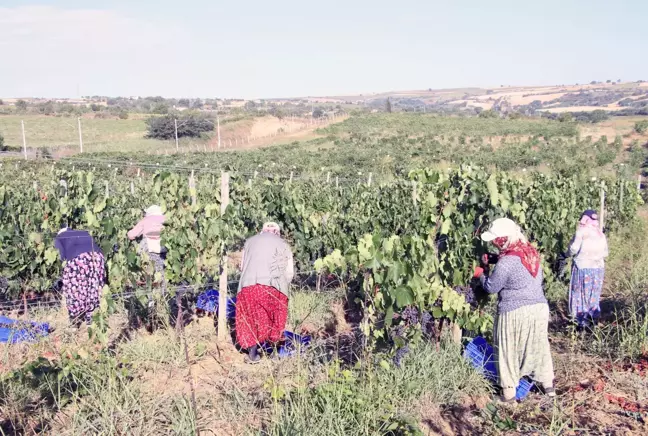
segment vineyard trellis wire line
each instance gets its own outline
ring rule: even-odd
[[[188,284],[162,288],[158,287],[154,288],[140,289],[111,293],[111,298],[129,298],[133,296],[152,296],[158,293],[173,293],[179,291],[188,291],[197,292],[203,290],[214,289],[217,283],[208,283],[202,285]],[[31,297],[22,299],[8,300],[0,300],[0,311],[9,311],[23,308],[26,300],[27,302],[27,307],[34,306],[38,306],[43,304],[56,306],[60,304],[60,298],[52,298],[52,294]],[[295,277],[301,277],[306,276],[306,278],[295,283],[294,279],[292,284],[298,287],[303,288],[317,271],[312,270],[310,271],[295,271]],[[233,280],[227,282],[228,287],[239,283],[240,276]],[[55,291],[55,295],[60,293]]]
[[[196,166],[165,165],[142,162],[69,157],[62,161],[58,161],[51,159],[46,159],[55,164],[68,166],[72,163],[85,164],[89,166],[94,165],[94,171],[99,165],[104,165],[117,171],[123,166],[123,169],[140,167],[159,171],[166,170],[170,172],[183,172],[197,174],[205,174],[220,175],[226,172],[230,173],[230,177],[243,177],[249,179],[284,180],[288,182],[298,182],[313,183],[325,180],[329,185],[336,185],[340,183],[351,186],[356,185],[387,186],[394,185],[411,185],[415,182],[417,186],[434,185],[434,183],[430,183],[411,180],[406,177],[396,175],[392,178],[373,177],[373,171],[366,171],[367,177],[348,177],[332,176],[329,172],[318,177],[310,175],[258,172],[241,172],[224,168],[215,169],[211,168]],[[469,169],[479,170],[484,168],[479,166],[465,165]],[[551,175],[539,174],[544,177],[551,178]],[[452,167],[448,167],[446,171],[451,171]],[[592,182],[596,181],[597,177],[593,177]],[[124,176],[116,173],[115,176]]]

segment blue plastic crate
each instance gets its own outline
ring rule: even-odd
[[[464,356],[471,364],[474,367],[483,374],[486,378],[495,383],[498,379],[493,349],[486,341],[483,337],[476,337],[465,347]],[[523,400],[530,392],[534,385],[534,382],[522,377],[516,390],[516,400]]]
[[[26,322],[15,320],[2,316],[0,316],[0,342],[12,343],[27,342],[34,342],[41,337],[48,335],[49,331],[49,325],[46,323]],[[30,327],[25,328],[25,324],[30,324]]]
[[[285,341],[280,347],[275,350],[275,347],[271,344],[263,344],[262,348],[267,354],[271,354],[276,351],[276,355],[280,357],[286,357],[294,355],[295,353],[308,347],[311,342],[311,337],[299,335],[285,330],[284,335]]]
[[[212,290],[208,290],[199,295],[196,302],[196,307],[206,312],[216,314],[218,313],[219,299],[219,292],[213,289]],[[236,310],[236,298],[228,297],[227,302],[226,315],[229,320],[235,318]]]

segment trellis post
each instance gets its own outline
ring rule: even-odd
[[[221,268],[219,282],[219,295],[218,318],[218,337],[219,341],[225,341],[227,334],[227,316],[228,280],[228,273],[227,254],[225,250],[222,254],[221,263]],[[220,190],[221,202],[220,206],[221,216],[223,216],[229,203],[229,179],[230,177],[228,172],[223,172],[221,175],[221,188]]]

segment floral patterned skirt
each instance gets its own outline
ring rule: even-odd
[[[245,349],[268,342],[275,343],[281,340],[284,333],[288,312],[288,297],[273,287],[258,284],[241,289],[237,296],[235,325],[237,342],[240,346]]]
[[[83,253],[72,260],[67,262],[63,271],[62,280],[63,284],[62,288],[69,314],[71,319],[77,319],[84,315],[88,321],[92,313],[99,305],[101,291],[105,283],[105,260],[101,253],[91,252],[93,253]]]
[[[573,265],[570,286],[569,308],[571,317],[581,326],[587,325],[590,321],[595,320],[600,316],[600,300],[604,279],[604,269],[580,269],[575,265]]]

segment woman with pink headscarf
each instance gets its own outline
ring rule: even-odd
[[[574,257],[571,276],[569,306],[571,316],[580,328],[588,326],[597,320],[600,315],[600,300],[604,277],[605,259],[608,255],[608,245],[606,237],[601,230],[597,213],[593,210],[586,210],[581,216],[578,228],[569,246],[569,255]]]

